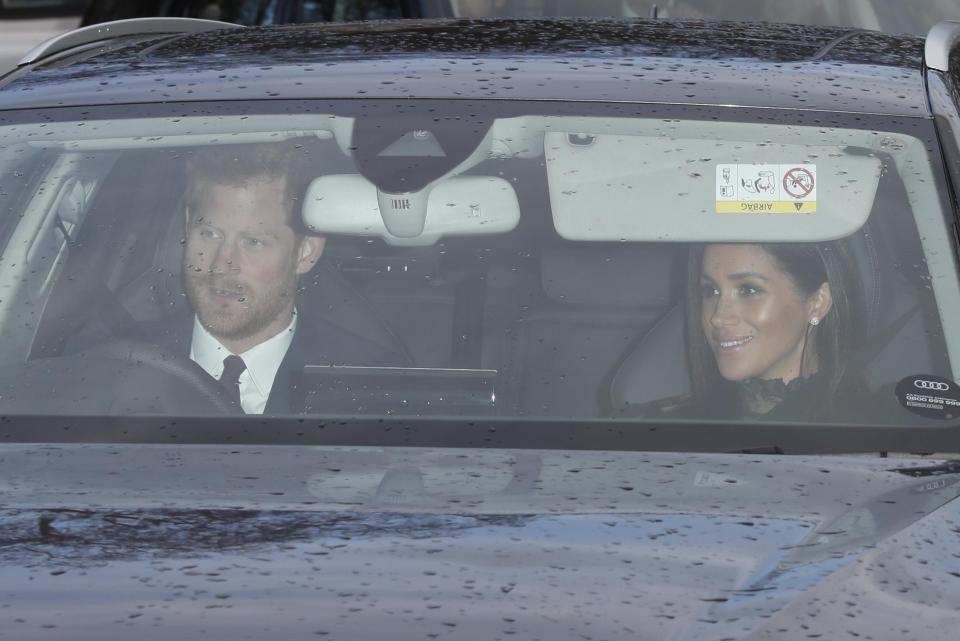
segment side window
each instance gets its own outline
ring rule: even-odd
[[[86,215],[96,184],[96,178],[89,175],[71,173],[63,177],[59,185],[54,190],[55,194],[52,205],[40,229],[29,245],[26,254],[26,264],[29,268],[30,292],[32,296],[43,296],[58,271],[55,267],[62,264],[62,259],[75,238],[74,234]]]
[[[50,158],[43,176],[34,187],[34,192],[22,200],[20,222],[7,240],[2,253],[4,269],[0,271],[0,290],[5,292],[0,310],[0,325],[11,339],[0,352],[0,358],[10,358],[10,351],[29,344],[27,333],[32,334],[34,329],[26,321],[39,315],[67,257],[77,232],[83,223],[102,177],[113,163],[115,153],[95,154],[65,153]]]
[[[87,214],[93,195],[101,177],[113,160],[103,157],[95,158],[82,158],[72,154],[64,154],[57,159],[30,203],[28,209],[36,208],[44,213],[33,218],[40,223],[33,228],[25,230],[22,226],[18,229],[19,238],[12,238],[5,252],[19,256],[26,270],[24,293],[32,300],[42,300],[47,292],[75,237],[76,232]]]

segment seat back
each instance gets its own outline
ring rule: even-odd
[[[615,359],[676,302],[676,248],[665,246],[567,246],[546,249],[539,257],[495,260],[488,276],[484,324],[483,366],[501,371],[497,403],[504,413],[537,416],[596,416],[605,411],[606,395],[599,393]]]

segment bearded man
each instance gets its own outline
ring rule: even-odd
[[[185,292],[194,312],[189,357],[222,383],[246,413],[285,413],[290,411],[291,375],[305,365],[356,364],[392,365],[397,359],[346,330],[317,319],[302,319],[297,310],[298,279],[312,270],[323,254],[326,239],[311,233],[301,225],[301,200],[312,175],[302,146],[286,143],[214,146],[197,152],[187,163],[187,228],[183,267]]]

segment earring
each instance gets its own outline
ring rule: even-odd
[[[810,321],[810,325],[814,326],[818,326],[820,322],[820,319],[816,317],[812,317]]]

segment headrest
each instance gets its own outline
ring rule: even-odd
[[[686,256],[686,245],[640,245],[632,244],[616,247],[589,247],[545,250],[541,257],[541,277],[543,289],[551,299],[562,303],[624,308],[645,307],[662,307],[677,297],[679,272],[678,259]]]

